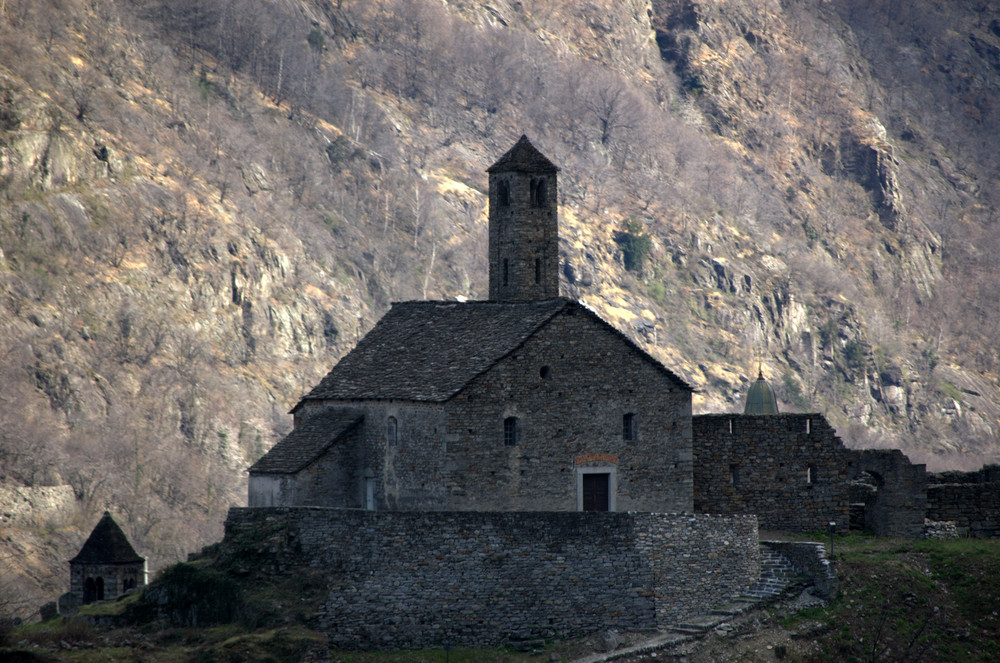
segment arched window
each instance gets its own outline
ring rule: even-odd
[[[500,207],[504,207],[509,206],[510,202],[509,184],[505,181],[499,181],[497,189],[497,202]]]
[[[625,413],[622,420],[623,425],[622,429],[623,435],[623,439],[627,441],[633,441],[637,439],[637,425],[636,418],[634,413]]]
[[[505,446],[517,446],[519,443],[518,417],[506,417],[503,422],[504,426],[503,433]]]
[[[739,476],[739,466],[735,464],[731,464],[729,467],[729,483],[734,486],[739,484],[740,477]]]
[[[533,207],[544,207],[546,203],[546,181],[542,178],[533,179],[530,184],[530,202]]]
[[[395,446],[398,440],[397,418],[390,416],[387,420],[387,427],[386,431],[388,445]]]

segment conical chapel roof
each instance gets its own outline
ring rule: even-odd
[[[102,517],[77,555],[71,560],[69,564],[116,564],[141,563],[146,561],[136,553],[126,536],[107,510]]]
[[[558,172],[559,168],[533,146],[526,135],[522,135],[516,144],[486,170],[491,173],[505,171],[548,173]]]
[[[750,387],[747,393],[745,408],[744,413],[756,415],[769,414],[779,414],[775,393],[764,378],[760,369],[757,380]]]

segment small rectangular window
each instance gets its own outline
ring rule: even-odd
[[[502,282],[503,286],[507,286],[509,282],[509,268],[508,259],[504,257],[502,264]]]
[[[398,439],[397,419],[390,416],[387,421],[387,443],[391,446],[395,446]]]
[[[517,446],[519,442],[518,427],[518,419],[515,417],[509,417],[504,420],[504,444],[507,446]]]
[[[538,284],[541,282],[541,259],[536,257],[535,262],[535,283]]]
[[[627,441],[633,441],[637,439],[637,430],[636,421],[634,413],[627,413],[623,415],[623,439]]]
[[[729,483],[734,486],[739,484],[739,466],[735,464],[731,464],[729,467]]]
[[[817,479],[817,470],[815,465],[807,465],[806,482],[808,484],[812,484],[816,483]]]
[[[509,206],[510,202],[509,189],[507,182],[501,181],[498,186],[498,200],[499,206],[504,207]]]

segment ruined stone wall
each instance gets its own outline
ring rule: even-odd
[[[581,473],[606,472],[611,476],[614,511],[682,512],[692,510],[691,392],[635,350],[621,336],[576,307],[560,314],[505,359],[480,376],[447,403],[447,451],[449,503],[453,509],[574,511],[580,508]],[[504,419],[517,417],[518,444],[504,445]],[[634,414],[635,440],[623,439],[623,416]]]
[[[960,536],[970,536],[978,538],[1000,537],[1000,480],[1000,473],[997,466],[987,466],[978,471],[965,473],[951,472],[935,475],[931,475],[927,489],[927,518],[932,521],[951,521],[955,523]],[[935,483],[944,479],[951,483]]]
[[[913,464],[899,449],[867,449],[851,451],[853,460],[849,466],[849,480],[855,480],[866,474],[874,480],[876,489],[866,497],[863,517],[865,529],[879,536],[918,538],[922,536],[927,507],[926,474],[924,464]]]
[[[824,417],[818,414],[722,415],[700,415],[693,418],[694,488],[694,506],[697,513],[741,514],[748,513],[757,514],[761,528],[789,531],[825,531],[829,522],[836,522],[837,532],[846,532],[849,525],[849,500],[847,480],[853,458]]]
[[[257,562],[277,573],[294,573],[294,565],[305,564],[325,572],[329,596],[318,619],[335,648],[394,648],[464,644],[501,645],[517,633],[553,633],[566,637],[607,628],[655,629],[715,606],[746,590],[759,574],[760,561],[755,518],[637,513],[381,512],[302,507],[230,509],[221,555],[241,559],[240,540],[254,546]],[[271,564],[258,558],[262,551],[274,557]]]
[[[990,465],[985,465],[978,470],[965,472],[963,471],[946,471],[928,474],[928,484],[971,484],[1000,483],[1000,465],[994,464]]]

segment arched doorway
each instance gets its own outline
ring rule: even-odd
[[[879,473],[870,471],[862,471],[855,480],[850,482],[849,488],[850,510],[850,530],[861,530],[878,533],[877,516],[880,510],[880,490],[884,485],[884,479]]]
[[[94,578],[88,577],[85,581],[84,586],[83,603],[87,604],[97,600],[97,586]]]

